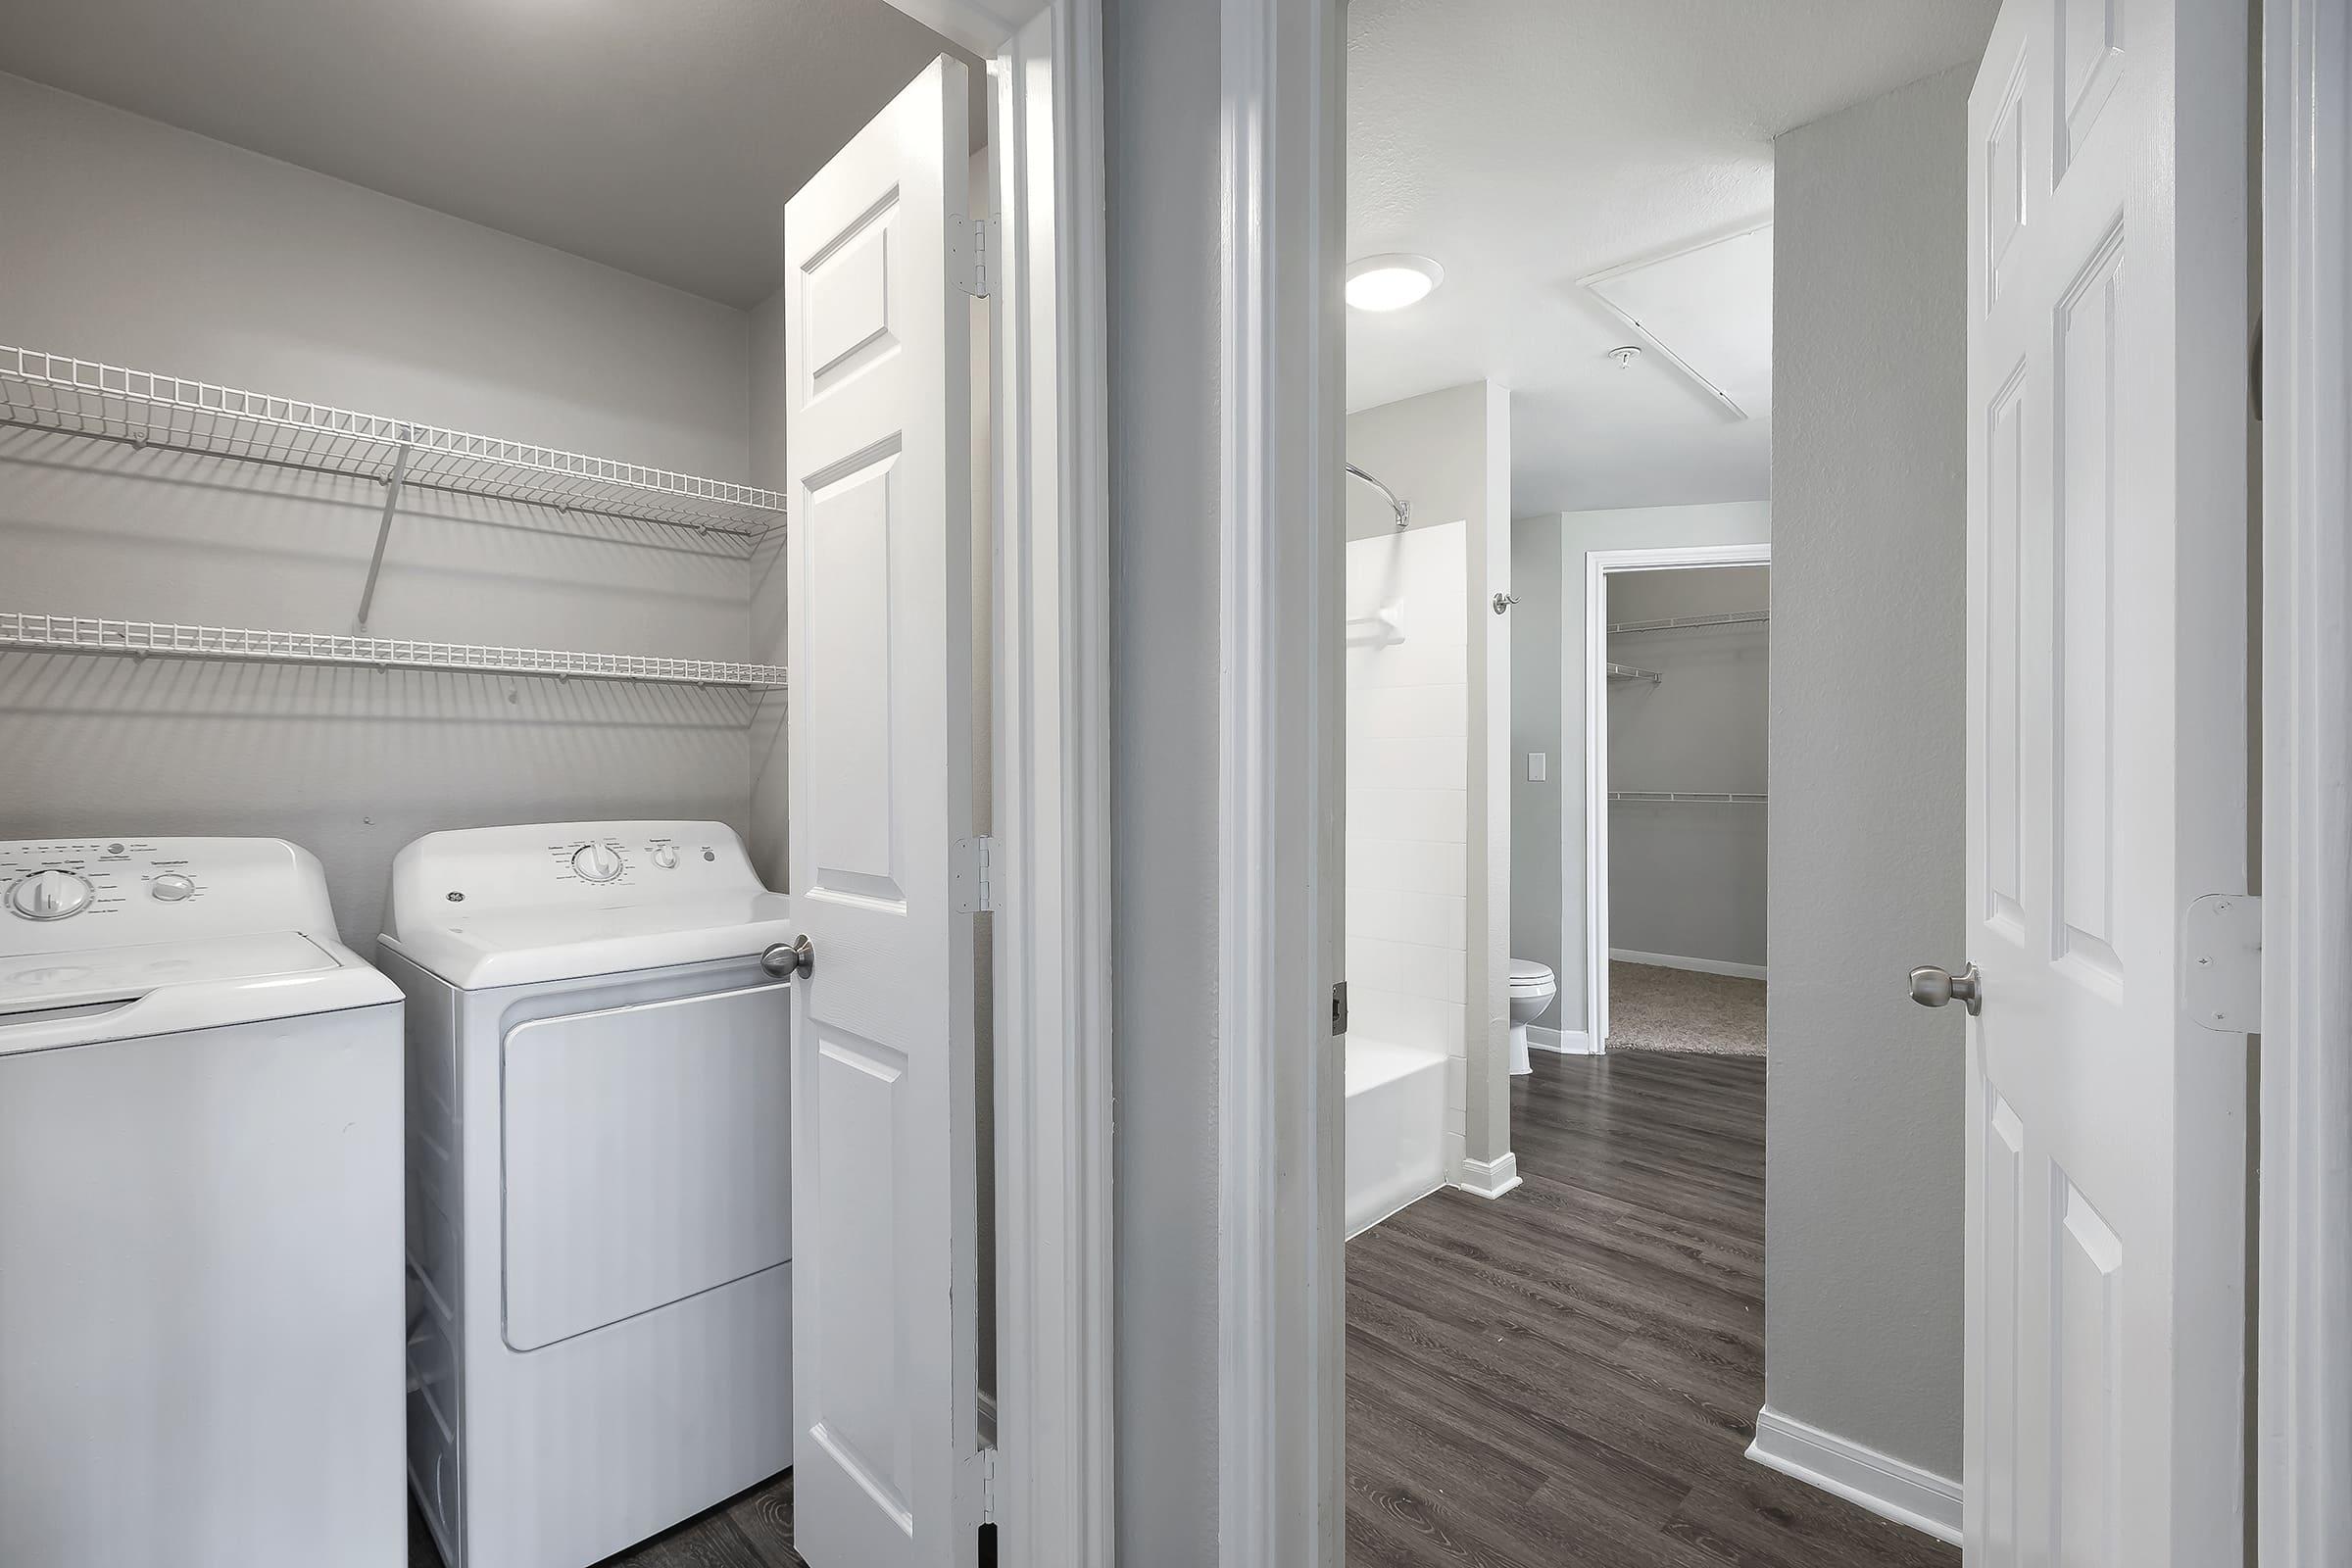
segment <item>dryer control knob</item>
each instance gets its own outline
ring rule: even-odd
[[[679,861],[679,853],[673,845],[659,845],[652,851],[652,858],[656,865],[663,869],[674,869]]]
[[[620,875],[624,867],[621,858],[610,847],[602,844],[589,844],[576,851],[570,860],[576,874],[586,881],[602,883],[611,881]]]
[[[19,880],[8,890],[7,901],[12,911],[22,917],[44,921],[62,919],[80,913],[94,899],[94,887],[86,878],[74,872],[51,869],[32,873]]]
[[[184,875],[176,873],[165,873],[154,878],[150,884],[150,892],[153,899],[164,902],[179,902],[190,898],[195,891],[195,885],[191,879]]]

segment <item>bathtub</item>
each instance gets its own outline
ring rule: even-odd
[[[1346,1042],[1346,1223],[1348,1236],[1355,1235],[1446,1183],[1443,1155],[1446,1093],[1446,1059],[1443,1052],[1349,1035]]]

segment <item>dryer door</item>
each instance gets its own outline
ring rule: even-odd
[[[791,1253],[789,986],[770,985],[535,1020],[509,1031],[503,1052],[504,1339],[514,1350],[534,1349],[787,1262]]]

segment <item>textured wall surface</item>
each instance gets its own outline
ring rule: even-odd
[[[1965,101],[1973,71],[1961,69],[1905,87],[1786,135],[1779,141],[1770,893],[1772,1072],[1768,1083],[1766,1307],[1767,1401],[1780,1412],[1946,1476],[1960,1474],[1962,1434],[1963,1038],[1958,1010],[1928,1011],[1908,1002],[1903,976],[1915,962],[1960,963],[1963,914]]]
[[[1575,753],[1562,751],[1562,532],[1556,516],[1517,518],[1511,528],[1512,589],[1522,601],[1508,616],[1512,671],[1511,749],[1506,760],[1511,817],[1509,946],[1513,956],[1536,958],[1559,970],[1561,912],[1560,895],[1561,789],[1564,769],[1581,765],[1581,737]],[[1544,753],[1545,776],[1541,782],[1528,779],[1528,754]],[[1558,1028],[1561,1009],[1556,1002],[1541,1026]]]
[[[745,315],[584,261],[26,82],[0,75],[0,341],[728,478],[746,477],[748,337]],[[9,758],[0,837],[74,832],[244,834],[290,837],[321,858],[345,938],[371,952],[391,856],[408,840],[438,827],[588,817],[702,817],[746,827],[746,701],[740,693],[605,682],[12,655],[0,657],[0,712]],[[0,576],[8,609],[339,633],[351,630],[379,516],[377,484],[0,429]],[[744,550],[718,537],[412,491],[390,538],[371,631],[439,640],[740,660],[747,650]]]
[[[1638,633],[1610,640],[1612,659],[1661,673],[1660,682],[1612,683],[1608,758],[1612,791],[1764,793],[1767,785],[1769,626],[1754,623]],[[1766,962],[1766,806],[1750,804],[1627,802],[1610,804],[1609,938],[1611,950],[1759,966]],[[1769,596],[1767,567],[1747,566],[1610,574],[1608,589],[1611,624],[1766,610]]]

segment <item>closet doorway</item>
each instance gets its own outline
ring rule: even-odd
[[[1766,1041],[1766,872],[1769,712],[1769,545],[1592,552],[1587,555],[1585,757],[1587,1039],[1595,1053],[1634,1050],[1707,1055],[1762,1056]]]

